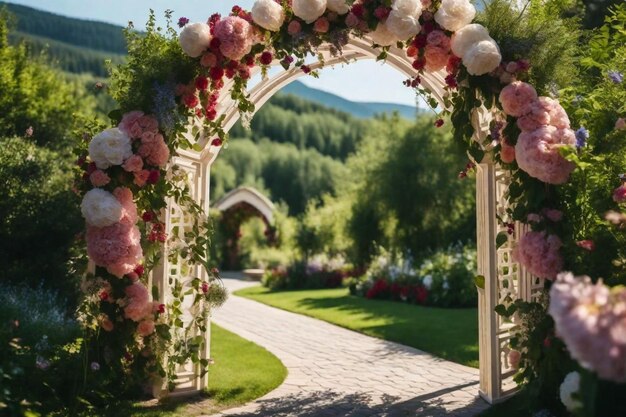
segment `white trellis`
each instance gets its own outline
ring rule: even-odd
[[[508,177],[492,161],[486,160],[478,164],[476,183],[478,274],[485,277],[485,289],[479,289],[479,337],[480,395],[490,403],[498,401],[515,392],[516,388],[511,378],[514,372],[507,362],[508,341],[515,324],[503,321],[494,311],[494,307],[505,298],[530,300],[542,287],[542,282],[531,277],[510,259],[512,248],[522,232],[519,226],[504,247],[496,248],[496,235],[504,230],[497,220],[496,213],[504,208]],[[212,137],[200,136],[198,143],[204,150],[200,152],[183,150],[173,162],[188,172],[196,200],[208,211],[210,168],[221,148],[210,145]],[[323,60],[308,65],[314,70],[324,67],[367,59],[375,59],[380,51],[371,47],[372,41],[352,37],[340,56],[332,56],[329,46],[321,46],[318,51]],[[265,79],[250,89],[250,101],[256,105],[257,110],[284,86],[305,75],[299,68],[292,68]],[[167,289],[169,277],[176,277],[183,281],[197,275],[197,271],[187,271],[179,261],[165,259],[163,265],[153,272],[152,281],[162,289]],[[191,366],[181,367],[174,395],[195,392],[206,386],[207,379],[197,377],[198,371]],[[416,74],[411,61],[402,50],[392,47],[385,62],[408,77],[412,77]],[[443,98],[445,82],[443,72],[422,75],[422,85],[430,91],[441,107],[445,107]],[[218,117],[224,115],[224,130],[229,131],[240,117],[236,102],[226,96],[218,107]],[[167,232],[181,231],[180,225],[184,223],[184,216],[179,208],[170,202],[165,219]],[[487,135],[490,115],[477,112],[473,116],[473,124],[477,132],[477,139],[483,140]],[[162,297],[167,297],[168,291],[161,291]],[[208,358],[209,350],[208,346],[203,356]],[[261,70],[256,67],[253,76]],[[224,90],[228,91],[231,85],[227,84]]]

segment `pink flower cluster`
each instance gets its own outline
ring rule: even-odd
[[[433,72],[446,68],[452,76],[450,81],[446,80],[447,84],[451,87],[456,87],[456,85],[450,85],[452,80],[457,81],[454,77],[458,65],[448,68],[450,60],[453,56],[451,52],[451,40],[441,28],[434,22],[428,21],[422,26],[421,31],[413,40],[407,49],[407,56],[414,58],[413,67],[418,71],[424,69]]]
[[[220,43],[219,50],[226,57],[232,60],[236,61],[240,60],[251,51],[254,32],[252,27],[248,21],[238,16],[229,16],[215,23],[214,34]]]
[[[113,193],[122,206],[122,217],[120,221],[109,226],[100,228],[93,226],[88,226],[86,236],[88,255],[99,266],[106,267],[110,273],[121,278],[125,275],[131,273],[141,261],[143,254],[140,242],[140,230],[134,225],[137,221],[137,212],[133,199],[132,192],[126,188],[117,188]]]
[[[609,288],[600,281],[594,285],[588,276],[576,277],[569,273],[560,273],[550,292],[550,305],[548,311],[555,321],[556,333],[565,343],[571,355],[575,359],[585,368],[596,372],[600,378],[620,383],[626,382],[626,290],[622,288]]]
[[[562,243],[558,236],[554,235],[547,235],[546,232],[540,232],[530,231],[522,237],[513,251],[513,259],[527,269],[532,274],[539,277],[553,280],[563,267],[563,259],[560,253]]]
[[[126,305],[124,308],[124,314],[126,318],[139,323],[137,330],[140,336],[144,337],[153,333],[155,329],[155,324],[153,318],[153,311],[160,309],[160,304],[151,302],[147,288],[139,282],[136,282],[125,288],[126,298]]]
[[[559,149],[564,146],[574,146],[576,142],[575,134],[570,128],[570,121],[565,111],[557,101],[546,97],[538,97],[536,91],[530,84],[517,81],[510,84],[501,91],[499,99],[505,113],[510,116],[518,118],[517,125],[522,131],[515,147],[515,157],[520,168],[533,177],[550,184],[562,184],[566,182],[576,166],[561,156]]]

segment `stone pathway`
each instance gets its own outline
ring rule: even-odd
[[[232,295],[225,305],[215,311],[213,319],[216,324],[264,347],[278,357],[288,369],[288,376],[282,385],[270,393],[248,405],[223,412],[216,416],[277,417],[296,416],[300,417],[431,416],[447,416],[470,417],[487,408],[487,404],[478,397],[478,370],[443,360],[412,348],[370,337],[315,319],[281,310]],[[231,292],[259,283],[225,279],[225,284]]]

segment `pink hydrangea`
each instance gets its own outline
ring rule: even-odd
[[[214,30],[214,34],[220,41],[220,50],[223,55],[228,58],[236,61],[240,60],[251,51],[252,43],[252,32],[250,23],[242,18],[235,16],[229,16],[216,23]]]
[[[103,171],[98,169],[91,173],[89,177],[90,181],[94,187],[100,187],[104,186],[110,182],[110,177]]]
[[[530,132],[523,132],[519,137],[515,149],[516,159],[520,168],[531,176],[549,184],[564,184],[569,178],[569,176],[576,166],[561,156],[559,149],[564,146],[574,146],[576,142],[575,133],[570,129],[558,129],[552,126],[546,126]]]
[[[154,166],[164,167],[169,160],[170,153],[169,149],[165,143],[163,136],[159,133],[145,132],[141,137],[141,144],[138,150],[139,155],[144,158],[147,163]]]
[[[143,167],[143,160],[140,155],[135,154],[126,160],[122,166],[125,171],[130,172],[136,172],[140,171]]]
[[[152,309],[152,305],[149,299],[148,289],[140,282],[136,282],[125,288],[126,298],[126,306],[124,309],[125,317],[139,323],[143,319],[151,314]]]
[[[560,253],[562,243],[558,236],[554,235],[547,235],[545,231],[539,232],[529,231],[522,237],[513,251],[513,259],[524,267],[532,274],[539,277],[553,280],[563,267],[563,259]]]
[[[150,319],[146,319],[146,320],[141,321],[138,326],[137,329],[138,334],[143,337],[149,336],[150,334],[154,333],[155,329],[155,325],[154,321]]]
[[[125,274],[131,272],[134,268],[141,260],[143,256],[140,241],[140,233],[138,228],[126,222],[120,222],[106,227],[100,228],[93,226],[88,226],[86,234],[88,256],[99,266],[106,267],[109,272],[121,278]],[[132,268],[127,267],[132,263]]]
[[[428,44],[425,48],[424,56],[426,60],[426,69],[431,72],[434,72],[446,67],[450,55],[448,50],[441,47]]]
[[[519,81],[515,81],[503,88],[500,94],[499,99],[505,113],[508,115],[515,117],[519,117],[523,116],[531,111],[533,103],[538,99],[537,93],[533,86],[527,83]]]
[[[544,126],[553,126],[562,129],[570,128],[570,122],[567,114],[558,101],[547,97],[539,97],[536,101],[532,103],[531,109],[529,113],[521,117],[517,121],[518,127],[523,131],[532,131]]]
[[[556,333],[565,343],[572,357],[578,361],[582,367],[595,372],[602,379],[622,383],[626,382],[626,289],[620,288],[611,289],[604,285],[601,280],[594,285],[588,276],[575,277],[572,273],[560,273],[550,291],[550,303],[548,311],[555,321]]]

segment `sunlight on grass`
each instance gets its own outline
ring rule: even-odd
[[[424,307],[389,301],[369,300],[359,297],[350,296],[348,290],[344,288],[334,289],[274,292],[262,287],[251,287],[236,292],[235,294],[279,308],[319,319],[372,336],[414,347],[455,362],[478,368],[478,326],[477,309],[447,309]]]
[[[263,348],[213,324],[211,328],[211,357],[215,360],[215,364],[210,367],[208,394],[187,399],[168,401],[162,404],[158,404],[154,401],[136,404],[129,409],[124,411],[116,410],[114,415],[118,416],[125,415],[136,417],[187,417],[211,414],[229,408],[244,404],[262,396],[279,386],[286,379],[287,371],[279,359]]]

